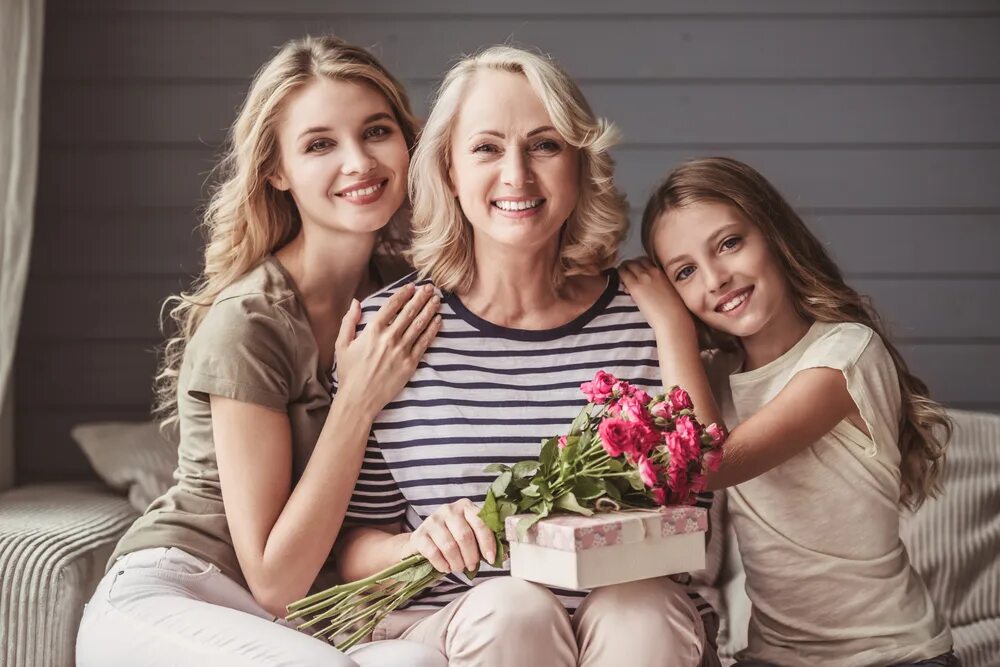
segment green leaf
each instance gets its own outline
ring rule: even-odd
[[[516,503],[504,500],[505,501],[499,501],[498,505],[501,522],[503,524],[508,517],[517,514],[518,508]]]
[[[645,485],[640,476],[638,470],[634,470],[629,472],[625,478],[633,490],[640,491],[645,490]]]
[[[500,474],[493,482],[490,489],[496,497],[505,497],[507,488],[511,481],[512,477],[512,472],[509,470]]]
[[[614,473],[619,473],[624,471],[624,467],[623,462],[617,459],[609,459],[607,464],[610,471]]]
[[[585,428],[590,415],[589,416],[589,407],[579,413],[572,423],[569,432],[570,435],[575,435],[581,432]]]
[[[580,514],[585,516],[589,516],[593,515],[593,511],[579,504],[573,492],[567,492],[559,497],[555,502],[555,507],[568,511]]]
[[[622,495],[621,491],[615,483],[605,480],[605,487],[608,497],[613,500],[618,501],[622,501]]]
[[[529,516],[524,517],[517,522],[516,530],[520,541],[524,541],[524,540],[529,529],[536,523],[544,517],[540,514],[534,514]]]
[[[507,544],[505,540],[497,540],[496,558],[492,564],[491,562],[492,567],[497,568],[502,568],[503,564],[507,557]]]
[[[582,477],[577,479],[573,489],[573,493],[579,500],[588,500],[596,498],[606,493],[606,488],[602,480],[598,480],[590,477]]]
[[[530,511],[539,501],[538,497],[525,496],[518,502],[518,508],[520,512],[526,511]]]
[[[527,497],[536,498],[540,497],[541,493],[541,490],[539,486],[536,482],[533,482],[530,484],[521,491],[522,495]]]
[[[500,473],[505,472],[511,469],[510,467],[504,464],[500,463],[491,463],[484,467],[483,471],[489,473]]]
[[[503,530],[503,523],[500,517],[496,499],[491,487],[487,492],[486,498],[478,515],[489,528],[495,533]]]
[[[539,460],[531,460],[529,461],[521,461],[515,464],[512,470],[512,473],[515,478],[529,478],[536,474],[540,466]]]
[[[539,457],[540,469],[543,471],[550,469],[552,464],[555,460],[558,453],[558,438],[551,438],[543,443]]]
[[[425,561],[406,569],[394,575],[391,579],[401,582],[416,582],[432,573],[435,570],[429,562]]]

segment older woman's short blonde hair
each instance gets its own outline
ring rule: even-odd
[[[553,283],[558,290],[568,277],[575,275],[595,275],[616,263],[618,248],[628,229],[627,207],[624,196],[616,189],[613,178],[614,163],[608,151],[618,139],[617,129],[605,120],[595,116],[577,85],[561,68],[544,56],[509,46],[493,46],[475,55],[464,58],[450,69],[441,85],[413,156],[409,176],[413,231],[411,261],[422,277],[429,278],[444,291],[462,291],[469,288],[475,275],[472,231],[449,185],[450,150],[451,136],[460,105],[477,71],[490,70],[523,74],[542,101],[558,133],[580,152],[580,196],[561,233],[559,259],[553,271]]]

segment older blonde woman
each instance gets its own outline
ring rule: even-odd
[[[362,577],[419,551],[448,576],[404,611],[395,612],[376,630],[375,638],[402,637],[427,643],[445,653],[451,665],[693,665],[717,660],[706,638],[703,616],[714,626],[712,609],[679,583],[667,578],[603,588],[590,593],[556,590],[510,578],[507,571],[484,567],[472,582],[459,573],[496,554],[492,535],[475,514],[492,476],[482,472],[485,465],[537,456],[540,440],[565,427],[580,407],[578,386],[601,368],[652,390],[660,385],[655,337],[611,268],[627,226],[625,201],[612,182],[613,128],[595,117],[574,82],[548,59],[510,47],[495,47],[458,63],[446,76],[414,157],[410,179],[415,234],[413,260],[418,272],[365,301],[364,311],[371,314],[407,284],[431,282],[442,293],[443,326],[406,387],[376,418],[347,519],[359,525],[344,534],[337,546],[341,573],[348,581]]]

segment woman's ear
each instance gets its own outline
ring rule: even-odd
[[[267,178],[268,182],[275,188],[280,191],[289,191],[290,185],[287,179],[280,169]]]

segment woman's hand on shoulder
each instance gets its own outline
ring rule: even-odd
[[[639,257],[622,263],[618,269],[622,282],[635,301],[640,310],[652,327],[657,330],[667,329],[677,325],[691,326],[694,320],[677,291],[670,282],[666,274],[647,257]]]
[[[441,507],[429,516],[412,532],[400,555],[404,558],[419,552],[440,572],[456,572],[475,569],[482,557],[492,563],[496,556],[496,543],[493,533],[478,515],[479,509],[469,499],[462,499]]]
[[[373,317],[360,334],[354,335],[361,318],[361,306],[355,299],[343,319],[335,348],[340,387],[337,395],[347,395],[362,401],[367,411],[373,416],[398,394],[413,374],[420,359],[441,328],[441,318],[438,314],[440,299],[429,284],[418,288],[408,284],[392,295]]]

